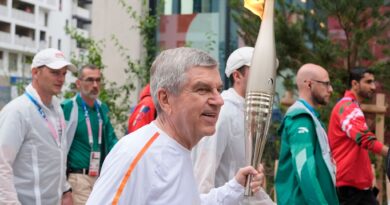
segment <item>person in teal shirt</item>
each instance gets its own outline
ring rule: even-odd
[[[326,70],[318,65],[310,64],[305,64],[299,70],[296,77],[296,82],[298,87],[299,99],[289,108],[279,129],[279,133],[281,137],[281,146],[279,156],[279,162],[275,182],[277,197],[277,205],[284,205],[327,204],[334,205],[339,204],[335,186],[335,168],[329,146],[328,140],[324,126],[320,121],[318,112],[315,109],[322,105],[328,104],[331,94],[333,90]]]
[[[74,204],[85,204],[96,180],[99,174],[100,169],[104,159],[113,146],[118,141],[108,115],[108,107],[97,99],[99,94],[100,89],[101,73],[98,67],[91,65],[86,65],[80,69],[76,85],[80,92],[72,99],[68,99],[61,104],[64,112],[64,116],[67,123],[67,127],[66,132],[68,144],[68,155],[67,162],[69,175],[68,180],[71,185]]]

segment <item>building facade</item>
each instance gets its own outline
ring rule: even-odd
[[[70,1],[66,0],[0,0],[0,99],[0,108],[19,94],[17,90],[27,83],[31,81],[30,65],[34,54],[39,50],[50,47],[56,48],[63,51],[68,58],[72,52],[78,52],[77,46],[65,32],[64,28],[67,26],[74,27],[85,36],[88,37],[90,27],[88,26],[91,22],[91,1],[74,0]]]

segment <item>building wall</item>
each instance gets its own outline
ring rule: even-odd
[[[127,62],[120,54],[114,43],[111,39],[114,33],[121,45],[128,49],[128,54],[134,60],[140,59],[142,51],[142,40],[136,27],[136,22],[130,18],[125,9],[117,1],[107,0],[100,0],[98,1],[93,1],[92,10],[92,14],[91,37],[96,40],[103,40],[105,41],[102,55],[105,66],[104,74],[107,79],[112,82],[115,82],[120,85],[124,84],[127,78],[126,74],[124,71],[127,66]],[[127,0],[127,3],[132,6],[135,11],[141,13],[142,1],[136,0]],[[131,103],[133,106],[137,101],[138,95],[140,88],[139,87],[134,91],[130,97]],[[134,78],[134,85],[139,85],[139,82]]]
[[[57,48],[58,44],[58,39],[61,39],[61,48],[64,52],[66,56],[69,56],[70,49],[69,44],[69,37],[67,38],[64,33],[64,26],[66,21],[72,17],[69,8],[72,1],[46,0],[35,1],[33,0],[5,0],[0,2],[0,84],[2,91],[2,95],[0,105],[6,103],[17,96],[16,85],[20,83],[28,83],[31,79],[30,65],[33,55],[38,51],[49,46]],[[63,3],[64,5],[62,10],[59,9]]]

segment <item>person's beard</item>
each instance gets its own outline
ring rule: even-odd
[[[312,99],[314,103],[314,104],[321,105],[327,105],[328,103],[325,97],[324,97],[320,95],[316,92],[311,91],[313,92],[311,92],[312,96]]]
[[[361,88],[358,93],[359,96],[364,99],[371,99],[373,97],[374,93],[374,92],[367,91],[363,91]]]
[[[94,90],[89,91],[89,92],[85,90],[81,90],[81,92],[82,94],[90,99],[96,100],[98,98],[99,92],[100,91]]]

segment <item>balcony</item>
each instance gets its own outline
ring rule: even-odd
[[[0,31],[0,42],[5,43],[11,43],[11,34],[9,33],[4,32]]]
[[[90,11],[87,9],[81,7],[75,6],[74,5],[75,16],[78,16],[76,17],[81,18],[85,20],[90,20],[91,18]]]
[[[35,20],[34,14],[32,13],[25,12],[17,9],[12,9],[12,17],[21,21],[22,21],[34,24]]]
[[[23,47],[24,48],[35,48],[35,44],[34,40],[28,37],[15,35],[15,42],[14,42],[15,44]]]
[[[58,1],[56,0],[46,0],[46,3],[50,6],[56,8],[58,8]]]
[[[0,16],[4,17],[8,17],[8,10],[6,6],[2,5],[0,5]]]
[[[89,38],[89,31],[83,29],[77,28],[76,30],[78,34],[79,34],[83,37],[85,38]]]
[[[58,0],[36,0],[34,1],[39,1],[40,3],[40,7],[51,10],[55,10],[59,8],[59,4]]]

